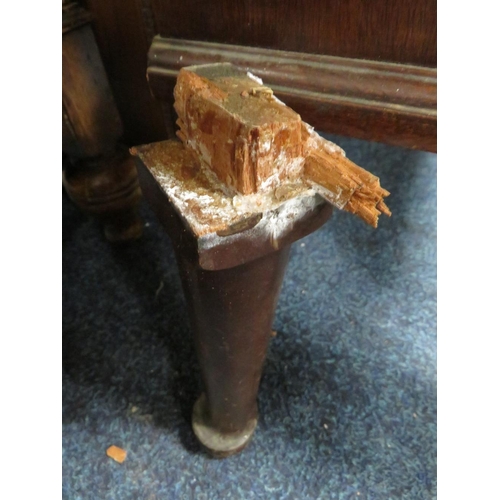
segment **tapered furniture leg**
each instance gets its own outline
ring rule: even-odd
[[[288,245],[278,250],[239,266],[216,271],[207,271],[181,254],[178,259],[186,295],[190,309],[197,353],[202,373],[205,391],[196,402],[193,413],[193,429],[200,442],[215,455],[222,457],[240,451],[249,441],[257,423],[257,395],[262,369],[271,332],[275,309],[288,258],[290,246]]]
[[[197,354],[202,373],[204,390],[194,406],[192,423],[195,434],[204,447],[217,457],[224,457],[242,450],[249,441],[258,421],[257,393],[277,302],[291,244],[317,229],[331,216],[332,208],[323,199],[308,190],[290,192],[288,197],[273,204],[257,199],[254,206],[246,206],[241,211],[235,205],[235,199],[216,184],[179,141],[165,141],[132,148],[131,153],[137,157],[137,168],[143,194],[168,232],[174,245],[193,327]]]

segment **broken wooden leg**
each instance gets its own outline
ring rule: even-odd
[[[120,151],[113,154],[91,159],[83,159],[68,165],[64,172],[63,183],[69,196],[81,210],[99,218],[103,225],[106,238],[112,242],[122,242],[138,238],[142,235],[143,223],[138,215],[137,210],[141,195],[135,164],[131,156],[125,151]]]
[[[201,166],[194,155],[178,141],[165,141],[131,149],[138,158],[138,171],[143,193],[170,235],[175,248],[195,336],[195,342],[204,382],[204,392],[195,404],[193,414],[193,429],[200,442],[215,456],[222,457],[237,453],[248,444],[257,423],[257,393],[267,346],[271,334],[273,318],[290,246],[295,241],[318,229],[332,214],[332,206],[308,188],[285,191],[279,201],[262,197],[239,198],[226,193],[223,186]]]
[[[257,392],[277,299],[286,264],[290,244],[320,227],[331,214],[332,206],[352,212],[376,228],[380,214],[391,215],[383,200],[390,193],[381,187],[378,178],[345,158],[343,150],[322,138],[291,109],[273,96],[273,92],[255,76],[229,64],[213,64],[180,69],[174,93],[181,142],[168,141],[131,148],[131,153],[138,158],[138,169],[143,191],[173,240],[189,306],[205,388],[193,410],[193,429],[200,442],[217,457],[234,454],[246,446],[257,424]]]

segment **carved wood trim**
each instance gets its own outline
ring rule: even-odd
[[[148,56],[148,79],[154,97],[169,103],[173,100],[172,90],[179,69],[184,66],[222,62],[230,62],[255,74],[263,79],[285,103],[301,114],[302,118],[320,131],[345,135],[423,150],[436,151],[436,129],[437,115],[436,106],[437,70],[432,68],[320,55],[205,42],[164,38],[157,36],[153,41]]]

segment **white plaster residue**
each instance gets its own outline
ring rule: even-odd
[[[291,179],[295,179],[301,176],[303,169],[305,158],[301,156],[299,156],[286,163],[284,170],[287,177]]]
[[[284,103],[273,94],[272,98],[278,103],[284,106],[286,106],[286,104]]]
[[[302,122],[302,123],[305,127],[311,136],[317,135],[317,134],[312,126],[305,122]]]
[[[335,191],[331,191],[316,183],[312,181],[308,181],[312,189],[326,200],[339,209],[343,209],[347,202],[350,197],[345,201],[345,192],[338,185]]]
[[[304,160],[312,150],[319,149],[331,154],[346,154],[341,148],[318,135],[310,125],[304,123],[308,136],[302,155],[292,158],[283,149],[273,163],[272,174],[264,179],[259,179],[256,193],[245,195],[238,193],[235,189],[221,181],[211,168],[212,156],[209,148],[195,138],[187,140],[187,146],[197,153],[201,161],[201,173],[209,183],[189,183],[179,179],[161,165],[151,167],[152,171],[178,212],[201,239],[199,243],[209,248],[235,238],[251,237],[253,231],[264,231],[258,237],[269,237],[273,245],[293,225],[293,221],[299,219],[323,198],[339,209],[344,208],[347,196],[339,187],[331,191],[316,183],[303,179]],[[255,214],[263,214],[262,219],[255,227],[232,235],[220,237],[214,232],[241,221]],[[269,158],[273,149],[272,139],[265,137],[260,144],[256,142],[252,143],[250,154],[254,164],[259,160]]]
[[[345,151],[339,146],[318,136],[321,139],[322,147],[326,150],[331,154],[334,154],[339,153],[343,156],[345,157],[346,155]]]
[[[275,167],[273,170],[273,174],[268,177],[262,181],[258,187],[257,187],[259,196],[262,196],[262,193],[266,193],[268,191],[273,191],[279,183],[280,182],[279,177],[279,173]]]
[[[344,156],[346,156],[345,151],[339,146],[323,138],[317,134],[314,130],[314,128],[305,122],[302,122],[306,128],[309,134],[306,145],[306,149],[315,149],[324,148],[328,153],[333,154],[340,153]]]
[[[306,184],[301,183],[299,186],[295,183],[280,182],[277,173],[266,180],[266,183],[261,185],[261,189],[256,193],[246,195],[240,194],[236,194],[232,199],[232,204],[234,208],[239,214],[252,213],[260,213],[268,210],[272,210],[277,208],[284,203],[284,200],[276,198],[275,193],[275,189],[279,186],[285,188],[289,186],[293,187],[297,196],[314,196],[314,190],[309,188]]]
[[[292,198],[284,202],[276,208],[264,211],[262,218],[257,225],[247,231],[227,236],[220,236],[215,233],[206,234],[199,239],[199,245],[201,249],[207,250],[222,244],[231,244],[241,239],[256,238],[267,237],[276,248],[280,239],[293,229],[296,222],[304,217],[308,212],[312,210],[321,202],[321,198],[315,195],[314,191],[308,190],[300,196]]]
[[[273,245],[278,239],[289,231],[293,226],[295,222],[316,206],[317,202],[314,196],[303,196],[299,197],[293,198],[284,203],[276,210],[272,210],[265,213],[262,219],[266,225]]]
[[[217,202],[211,194],[204,194],[186,189],[182,182],[177,179],[172,175],[157,169],[152,168],[153,173],[172,202],[179,212],[187,221],[196,233],[202,234],[213,226],[209,223],[215,219],[223,223],[230,224],[237,215],[231,205],[231,198],[218,197]],[[193,212],[190,208],[190,201],[194,201],[201,216]]]
[[[261,85],[263,85],[263,80],[260,78],[252,74],[251,72],[247,71],[247,75],[248,77]]]
[[[232,204],[234,208],[237,212],[242,214],[247,213],[261,212],[265,210],[270,208],[273,204],[273,194],[271,190],[267,193],[260,193],[250,194],[246,195],[240,194],[235,195],[232,199]]]
[[[288,157],[285,150],[282,150],[274,162],[273,172],[270,176],[263,180],[257,188],[260,194],[269,190],[273,190],[280,185],[286,184],[288,182],[295,182],[301,175],[305,159],[304,157],[300,156],[290,159]]]
[[[195,139],[190,139],[189,141],[188,139],[188,144],[191,149],[195,151],[199,151],[201,158],[206,164],[211,165],[212,159],[211,155],[204,143],[200,141],[196,141]]]
[[[257,166],[257,162],[259,157],[258,145],[258,141],[252,141],[250,145],[250,155],[251,161],[253,165]]]
[[[275,161],[274,169],[278,172],[282,170],[285,166],[287,161],[287,158],[286,151],[282,148],[278,156]]]
[[[261,154],[265,154],[269,152],[271,148],[272,143],[271,139],[268,139],[260,144],[260,152]]]
[[[228,197],[232,197],[237,193],[236,189],[225,183],[220,181],[217,175],[211,168],[209,164],[207,164],[203,161],[201,161],[201,167],[204,174],[208,181],[215,187],[219,189]]]

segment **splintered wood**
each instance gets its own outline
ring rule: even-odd
[[[125,461],[127,454],[126,450],[125,450],[114,445],[111,445],[106,451],[107,456],[119,463],[123,463]]]
[[[205,166],[215,173],[218,179],[237,195],[268,195],[271,191],[278,197],[285,187],[296,184],[307,185],[336,207],[357,215],[375,228],[382,213],[390,217],[391,213],[383,201],[390,193],[382,188],[378,178],[346,158],[345,153],[341,148],[321,137],[292,110],[275,97],[272,90],[264,85],[260,79],[228,63],[206,65],[183,68],[179,73],[174,93],[179,128],[178,136],[187,148],[194,152]]]
[[[347,158],[342,150],[332,150],[332,144],[305,127],[308,154],[305,159],[303,174],[304,180],[312,185],[316,184],[316,191],[335,206],[357,215],[373,227],[377,227],[379,214],[383,213],[388,216],[392,214],[383,201],[390,193],[381,187],[379,178],[358,166]]]

